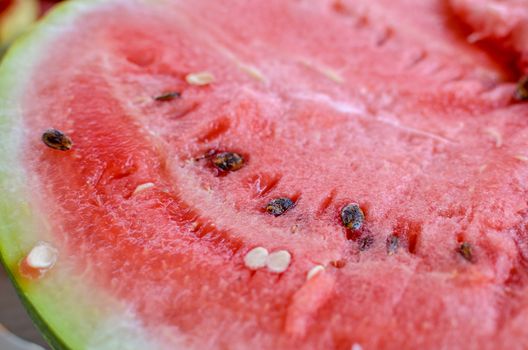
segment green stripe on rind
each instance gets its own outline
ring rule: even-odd
[[[2,194],[0,201],[0,258],[29,314],[54,350],[109,349],[162,349],[157,341],[148,339],[134,315],[130,313],[126,305],[89,286],[82,276],[76,276],[68,262],[68,257],[60,257],[56,267],[41,280],[31,283],[18,275],[18,263],[39,240],[54,240],[44,227],[47,227],[38,214],[38,209],[31,206],[33,200],[19,150],[25,146],[23,118],[24,88],[32,83],[31,78],[40,58],[48,51],[52,42],[62,32],[71,28],[76,20],[113,1],[103,0],[71,0],[58,5],[30,31],[17,40],[7,53],[0,66],[0,171],[0,190]],[[119,346],[113,338],[107,345],[106,338],[115,331]],[[130,3],[130,0],[123,1],[115,0],[114,2]]]

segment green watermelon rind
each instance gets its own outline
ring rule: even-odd
[[[45,41],[45,32],[43,28],[47,25],[52,23],[60,17],[65,16],[71,11],[68,6],[61,5],[53,13],[49,15],[38,25],[14,43],[6,54],[0,67],[0,99],[3,105],[0,121],[2,128],[0,132],[4,140],[4,144],[16,148],[17,141],[12,132],[20,122],[6,115],[5,111],[10,111],[14,109],[13,93],[16,89],[17,81],[24,81],[18,73],[20,69],[20,57],[29,57],[26,51],[30,49],[38,52],[38,46],[42,45],[41,40]],[[58,350],[69,350],[69,348],[54,329],[47,323],[27,297],[26,293],[11,270],[18,266],[13,264],[13,258],[8,256],[6,249],[10,249],[10,244],[4,241],[6,236],[12,236],[16,234],[21,234],[25,231],[21,226],[28,220],[27,213],[18,211],[14,213],[12,207],[25,200],[10,191],[9,195],[4,190],[4,199],[0,205],[2,224],[0,231],[0,259],[18,295],[34,323],[52,348]],[[6,147],[2,147],[0,151],[0,158],[4,163],[4,167],[0,168],[0,180],[4,189],[13,184],[14,180],[19,184],[22,177],[14,176],[17,171],[12,168],[6,171],[5,164],[17,164],[16,153]],[[23,255],[20,245],[18,255]],[[13,189],[22,192],[16,185]],[[10,195],[18,198],[6,198]],[[6,262],[9,258],[11,263]]]
[[[16,92],[21,90],[25,80],[29,81],[32,63],[28,58],[32,57],[37,58],[39,49],[42,50],[49,36],[46,27],[61,23],[65,17],[74,15],[79,10],[70,4],[63,3],[57,7],[37,25],[17,40],[10,48],[4,57],[0,69],[0,100],[3,106],[0,118],[0,130],[5,146],[0,149],[0,158],[4,163],[0,170],[0,179],[3,189],[11,188],[11,192],[4,191],[3,200],[0,204],[0,216],[2,223],[0,230],[0,259],[18,295],[34,323],[52,348],[58,350],[67,350],[71,349],[59,335],[58,331],[47,322],[31,301],[20,280],[16,278],[14,273],[19,261],[27,249],[20,240],[28,230],[24,224],[32,221],[30,213],[25,209],[27,198],[23,193],[23,171],[17,157],[17,145],[20,139],[15,135],[17,128],[21,127],[21,114],[17,120],[10,115],[6,115],[6,111],[11,112],[17,110],[18,98],[23,96],[16,96]],[[6,167],[7,163],[13,167]],[[17,208],[16,212],[13,208]]]
[[[86,283],[81,276],[74,274],[67,257],[59,256],[57,266],[39,281],[28,281],[18,274],[18,263],[39,240],[53,241],[53,237],[48,231],[44,216],[39,214],[34,194],[29,187],[20,150],[25,146],[24,137],[35,137],[34,133],[26,134],[23,123],[24,87],[32,83],[32,73],[57,36],[72,27],[77,20],[102,6],[113,2],[106,0],[71,0],[58,5],[13,44],[4,57],[0,66],[0,135],[2,142],[0,149],[0,188],[3,197],[0,201],[0,259],[28,313],[54,350],[83,349],[134,349],[144,348],[146,344],[155,344],[159,342],[138,327],[136,317],[129,315],[127,305]],[[106,337],[114,331],[124,333],[119,337],[120,345],[105,343]],[[163,348],[157,345],[148,345],[154,348]]]

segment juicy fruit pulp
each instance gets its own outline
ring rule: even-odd
[[[23,124],[23,145],[16,147],[26,175],[24,184],[37,211],[47,223],[48,239],[61,255],[52,270],[41,279],[27,281],[17,275],[17,264],[6,262],[24,288],[39,286],[57,275],[82,276],[82,288],[121,300],[145,332],[158,339],[160,348],[350,348],[356,344],[365,349],[420,348],[521,348],[528,340],[524,327],[528,317],[526,258],[528,171],[528,106],[510,102],[516,85],[505,81],[514,74],[479,46],[468,44],[457,18],[441,1],[212,1],[200,0],[151,3],[113,0],[90,5],[82,0],[66,6],[77,7],[48,38],[30,72],[31,81],[17,98]],[[43,145],[41,134],[52,127],[70,136],[75,146],[63,152]],[[276,198],[289,198],[294,205],[277,217],[266,212],[266,205]],[[360,204],[348,229],[340,211],[352,202]],[[20,48],[7,61],[13,68],[24,53]],[[460,249],[467,241],[471,253],[471,260],[463,256]],[[50,282],[41,293],[58,294]],[[50,313],[40,312],[42,319],[52,325]],[[243,163],[226,161],[235,153]],[[85,302],[98,306],[101,302],[93,297]],[[158,100],[169,92],[176,92],[173,98]],[[221,154],[226,162],[214,162]],[[35,243],[41,233],[33,232]]]

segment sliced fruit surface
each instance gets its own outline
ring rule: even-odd
[[[1,134],[1,205],[0,250],[4,261],[37,323],[56,349],[348,349],[441,348],[458,349],[521,349],[528,345],[527,321],[528,309],[526,261],[528,250],[528,104],[514,100],[518,70],[481,46],[467,42],[469,22],[442,1],[206,1],[97,0],[67,2],[58,6],[35,30],[12,47],[0,68]]]
[[[528,10],[528,1],[524,0],[510,0],[506,1],[490,0],[478,1],[480,0],[449,0],[450,5],[454,13],[460,16],[468,26],[472,29],[472,34],[467,38],[471,42],[477,42],[486,41],[493,42],[504,49],[508,50],[518,61],[519,68],[525,72],[528,72]]]

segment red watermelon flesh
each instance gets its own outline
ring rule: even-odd
[[[464,25],[476,26],[471,6],[450,8],[443,1],[213,1],[199,0],[152,3],[115,0],[80,6],[79,15],[64,21],[65,30],[58,30],[31,68],[32,84],[25,89],[22,105],[24,143],[20,150],[34,206],[47,220],[61,258],[54,269],[84,276],[83,289],[101,290],[123,301],[162,348],[277,349],[419,349],[521,349],[528,346],[528,283],[526,261],[528,257],[528,105],[512,102],[516,69],[479,46],[468,43]],[[263,268],[253,271],[244,266],[244,257],[254,247],[288,251],[293,259],[285,272],[277,274]],[[246,161],[239,171],[221,173],[210,164],[209,151],[238,152]],[[75,143],[71,151],[61,152],[43,146],[39,136],[50,126],[66,132]],[[365,225],[356,232],[344,228],[338,214],[347,203],[359,203],[365,214]],[[282,197],[292,198],[296,205],[279,217],[270,215],[263,209],[270,200]],[[202,87],[187,83],[187,74],[208,71],[215,81]],[[166,102],[153,99],[168,91],[182,94]],[[326,268],[308,281],[305,275],[318,264]]]
[[[528,73],[528,1],[524,0],[510,0],[506,1],[488,0],[449,0],[454,13],[458,14],[474,31],[468,39],[472,42],[485,41],[487,40],[494,41],[501,46],[515,54],[519,60],[520,68]]]

